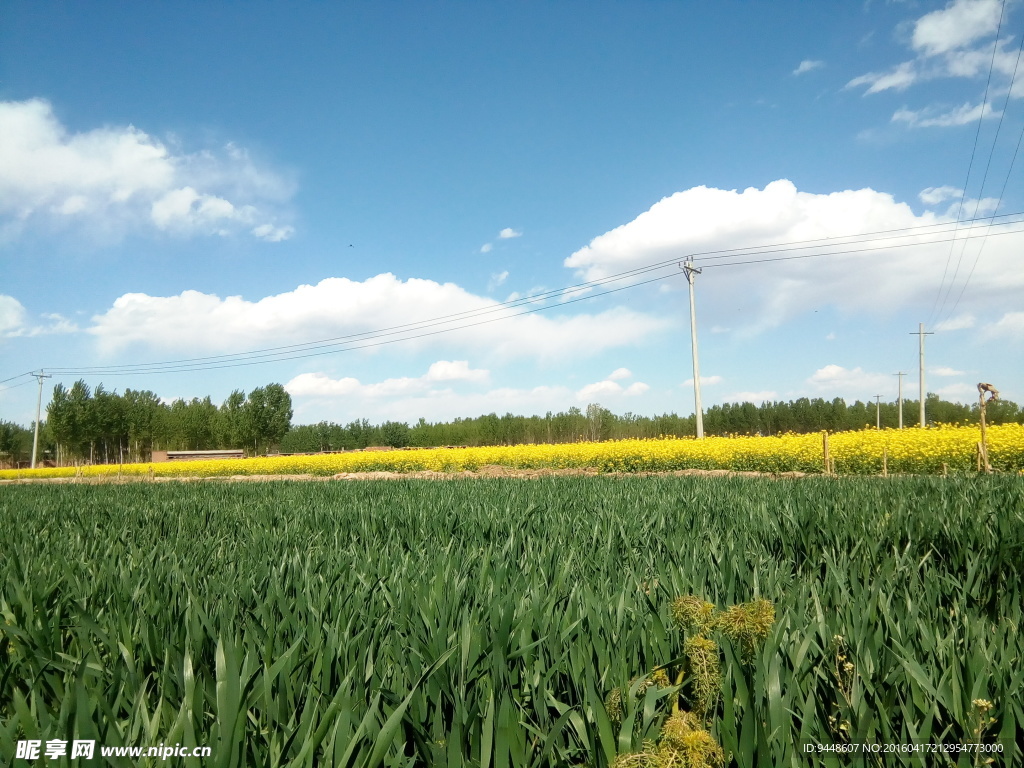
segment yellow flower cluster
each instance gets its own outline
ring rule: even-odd
[[[662,439],[441,449],[422,449],[269,457],[235,460],[216,460],[15,470],[0,470],[0,479],[61,477],[136,476],[206,477],[211,476],[297,474],[328,476],[340,473],[383,471],[404,473],[418,471],[455,472],[493,465],[522,469],[555,468],[593,468],[603,472],[666,471],[691,468],[771,472],[797,471],[819,473],[824,471],[822,433],[763,437],[714,437],[702,439]],[[976,465],[979,429],[971,426],[944,426],[930,429],[868,430],[830,434],[830,455],[838,474],[878,474],[884,469],[896,473],[939,473],[943,471],[971,471]],[[990,426],[987,431],[989,461],[995,470],[1016,472],[1024,469],[1024,424]]]

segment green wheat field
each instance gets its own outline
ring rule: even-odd
[[[12,759],[19,739],[93,739],[104,745],[210,745],[212,756],[183,763],[198,766],[586,766],[1021,765],[1024,739],[1024,607],[1024,482],[1019,478],[810,478],[799,480],[656,477],[550,477],[536,480],[196,483],[4,487],[0,500],[0,765],[58,765]],[[757,633],[679,619],[680,604],[721,617],[738,604],[762,606],[765,620]],[[818,744],[986,745],[989,751],[873,754],[818,751]],[[699,755],[678,746],[695,733],[711,747]],[[693,726],[672,742],[682,718]]]

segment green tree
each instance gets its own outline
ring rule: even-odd
[[[409,445],[410,431],[408,424],[403,422],[390,421],[383,423],[380,427],[380,433],[384,444],[396,448],[401,448]]]
[[[278,446],[290,427],[293,413],[291,398],[282,385],[274,383],[254,389],[250,394],[243,409],[244,421],[249,431],[247,437],[251,440],[255,452],[258,453],[272,446]]]

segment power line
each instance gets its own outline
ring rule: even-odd
[[[964,294],[987,243],[987,239],[983,239],[968,274],[953,306],[946,315],[946,319],[952,316]],[[1024,128],[1023,126],[1016,146],[993,212],[993,219],[998,209],[1004,196],[1024,135]],[[1024,35],[1023,35],[1020,43],[1014,69],[1003,110],[1000,116],[999,128],[997,126],[996,138],[998,138],[999,130],[1009,104],[1024,47]],[[995,147],[995,141],[988,159],[990,164]]]
[[[93,366],[70,369],[52,368],[56,373],[81,372],[125,371],[163,366],[178,368],[203,363],[214,363],[275,358],[286,352],[316,349],[405,332],[485,315],[511,308],[537,303],[557,295],[568,295],[674,266],[679,259],[674,258],[566,287],[547,291],[479,308],[379,329],[295,344],[264,348],[242,352],[172,360],[114,366]],[[792,241],[793,250],[802,248],[831,247],[877,241],[879,235],[932,229],[947,225],[946,221],[941,223],[899,228],[833,238]],[[760,253],[776,253],[788,243],[760,245],[693,253],[689,256],[710,259],[730,258],[729,254],[756,255]],[[1024,211],[999,215],[1003,219],[1024,215]],[[942,234],[952,230],[939,230],[925,235]],[[1005,221],[996,226],[1003,226],[1021,222]],[[902,235],[898,237],[912,237],[917,235]],[[559,305],[572,302],[564,301]]]
[[[32,380],[27,380],[19,384],[13,385],[8,387],[4,387],[0,388],[0,391],[6,392],[32,383]]]
[[[0,385],[1,384],[26,376],[31,376],[34,374],[30,371],[31,372],[26,372],[0,381]]]
[[[149,370],[119,370],[112,366],[102,370],[93,368],[49,369],[63,375],[118,375],[171,373],[239,367],[306,358],[379,346],[427,337],[488,324],[603,296],[662,280],[675,275],[671,273],[662,276],[616,288],[600,293],[567,300],[556,305],[537,307],[513,314],[467,324],[384,341],[372,341],[374,337],[362,340],[370,343],[346,346],[340,349],[332,349],[278,357],[271,359],[246,360],[213,365],[198,364],[189,368],[164,368]],[[339,346],[332,344],[328,346]]]
[[[532,307],[522,311],[474,322],[451,325],[458,316],[469,319],[512,307],[514,303],[508,302],[481,310],[472,310],[421,323],[411,323],[375,332],[365,332],[335,339],[250,352],[232,356],[218,356],[173,362],[94,367],[48,368],[52,373],[64,376],[80,375],[143,375],[190,372],[247,366],[306,358],[379,346],[462,330],[604,296],[666,279],[678,273],[674,272],[601,292],[569,299],[558,304]],[[886,250],[891,248],[930,245],[947,241],[941,240],[880,246],[872,248],[853,249],[709,264],[707,268],[746,265]],[[569,293],[626,276],[634,276],[662,268],[667,262],[641,268],[570,288],[546,292],[546,295]],[[439,325],[450,326],[422,333],[409,333]],[[1024,229],[997,232],[992,235],[1024,233]],[[766,250],[766,254],[780,252]]]
[[[966,196],[983,120],[985,115],[985,111],[999,40],[999,34],[1005,10],[1005,0],[1002,0],[1000,13],[987,80],[982,103],[978,118],[978,122],[967,173],[963,187],[957,215],[957,227],[959,225]],[[942,311],[942,307],[938,305],[941,296],[943,307],[949,292],[948,288],[944,297],[942,292],[948,270],[949,263],[955,248],[955,238],[950,248],[940,284],[929,320]],[[951,285],[959,268],[963,255],[963,249],[957,263],[957,267],[951,280]],[[979,192],[979,201],[982,196]],[[984,186],[983,180],[982,191]]]
[[[952,240],[954,238],[941,238],[943,239],[921,242],[895,244],[872,248],[856,249],[789,256],[714,264],[706,264],[703,268],[711,268],[727,266],[733,266],[805,259],[821,256],[844,255],[888,250],[898,248],[913,247],[938,244]],[[1003,231],[991,234],[993,236],[1024,233],[1024,228],[1015,230]],[[974,235],[969,234],[964,235],[964,239],[968,239],[980,237],[989,237],[990,233],[980,234]]]
[[[938,227],[948,227],[951,222],[938,222],[933,224],[899,228],[845,236],[829,237],[764,245],[759,245],[692,253],[688,254],[688,258],[704,260],[728,258],[732,255],[753,255],[760,252],[771,253],[780,250],[798,250],[807,248],[852,245],[876,241],[928,235],[942,234],[958,231],[954,228],[918,235],[912,234],[887,237],[875,237],[898,232],[908,232],[914,230],[932,229]],[[1007,218],[1013,216],[1020,216],[1023,212],[1000,214],[997,218]],[[1001,222],[1000,226],[1019,222]],[[965,220],[960,223],[967,223],[974,220]],[[983,217],[978,220],[986,220],[990,217]],[[712,254],[725,254],[718,257]]]

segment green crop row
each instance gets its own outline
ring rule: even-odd
[[[731,766],[874,765],[1021,765],[1024,736],[1024,641],[1019,633],[1024,592],[1024,483],[1013,477],[767,480],[649,477],[444,482],[284,483],[7,487],[0,501],[0,763],[42,765],[13,759],[19,739],[94,739],[102,745],[209,744],[213,755],[185,766],[607,766],[659,736],[670,716],[669,699],[687,697],[687,687],[654,688],[613,718],[605,707],[613,690],[638,691],[637,680],[680,658],[688,636],[671,621],[672,601],[689,594],[721,607],[765,599],[774,605],[774,624],[752,654],[721,642],[721,693],[713,699],[706,726]],[[924,744],[986,743],[1002,753],[868,756],[805,752],[808,745],[862,742]]]

